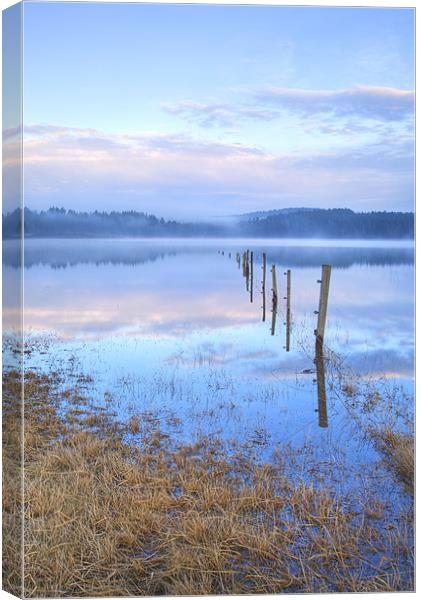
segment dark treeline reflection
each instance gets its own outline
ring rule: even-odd
[[[41,265],[46,265],[56,269],[72,267],[81,264],[107,265],[105,264],[135,266],[149,262],[161,260],[181,254],[214,254],[221,250],[227,250],[220,260],[229,260],[228,251],[234,258],[236,252],[244,252],[247,243],[254,250],[255,260],[261,262],[262,252],[266,253],[268,262],[297,268],[314,267],[327,263],[336,268],[348,268],[354,265],[386,266],[391,265],[412,265],[414,261],[414,252],[412,247],[367,247],[292,246],[272,246],[245,241],[224,246],[222,241],[214,244],[171,242],[163,240],[152,242],[121,240],[77,240],[31,240],[25,242],[25,268]],[[3,243],[3,265],[16,268],[21,268],[14,248],[18,241],[8,241]]]

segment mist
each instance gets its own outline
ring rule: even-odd
[[[217,222],[182,222],[160,218],[154,215],[134,211],[110,212],[79,212],[62,208],[52,207],[44,212],[24,208],[23,230],[26,238],[170,238],[221,238],[225,237],[266,238],[349,239],[414,239],[414,214],[410,212],[376,212],[358,213],[348,209],[284,209],[240,215]],[[22,224],[22,211],[18,209],[3,216],[3,239],[11,239],[20,237]]]

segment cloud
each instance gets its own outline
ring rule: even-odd
[[[118,135],[94,130],[60,127],[45,124],[25,126],[25,202],[35,208],[47,208],[52,205],[89,209],[135,209],[178,219],[196,219],[285,206],[348,206],[357,210],[401,208],[407,210],[413,207],[413,149],[411,143],[391,138],[387,144],[378,143],[341,151],[274,154],[253,145],[198,138],[184,134],[165,134],[154,132]],[[18,140],[7,143],[5,173],[16,171],[19,161]]]
[[[234,155],[263,155],[262,151],[256,146],[241,144],[199,139],[183,134],[169,134],[154,132],[147,132],[136,134],[108,134],[99,130],[70,128],[45,125],[27,125],[25,129],[25,154],[26,162],[40,161],[46,158],[50,159],[52,152],[57,153],[58,158],[63,158],[69,154],[75,159],[80,158],[84,160],[89,159],[84,153],[88,152],[92,159],[96,158],[90,151],[96,151],[113,156],[120,151],[127,156],[144,156],[148,154],[155,157],[161,153],[169,153],[178,155],[195,154],[202,154],[227,157]]]
[[[407,121],[414,116],[414,92],[390,87],[359,86],[337,90],[313,90],[269,87],[255,91],[236,90],[242,94],[242,101],[237,103],[201,102],[186,100],[175,103],[163,103],[162,107],[167,113],[178,116],[190,122],[206,128],[214,127],[235,128],[242,122],[249,121],[269,122],[283,117],[286,113],[310,120],[310,123],[303,122],[303,126],[322,133],[337,134],[352,134],[365,132],[374,126],[372,122],[389,123]],[[312,116],[317,120],[311,124]]]
[[[260,104],[268,104],[287,111],[307,116],[326,113],[341,117],[357,116],[361,118],[385,121],[400,121],[412,116],[414,112],[414,92],[390,87],[356,86],[351,88],[336,90],[311,90],[270,87],[253,93],[255,100]]]
[[[212,127],[216,126],[234,128],[241,121],[249,120],[266,121],[270,121],[275,119],[279,116],[279,112],[277,111],[244,106],[237,107],[222,103],[208,103],[189,101],[188,100],[175,103],[163,103],[162,107],[167,113],[183,117],[204,127]]]

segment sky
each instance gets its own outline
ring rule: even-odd
[[[137,210],[184,221],[217,218],[253,211],[295,206],[348,207],[357,210],[413,210],[414,14],[412,9],[189,5],[158,5],[25,2],[24,7],[24,153],[26,206],[42,210],[52,205],[85,210]],[[13,145],[13,127],[5,134]]]

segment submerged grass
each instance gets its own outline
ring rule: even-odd
[[[257,464],[243,453],[228,453],[222,442],[205,438],[196,444],[174,447],[167,434],[134,416],[126,423],[119,423],[104,409],[93,406],[76,387],[63,389],[58,377],[28,372],[25,376],[24,562],[24,593],[25,597],[237,594],[254,593],[413,590],[413,570],[410,514],[407,527],[382,522],[382,504],[373,497],[357,512],[348,498],[337,497],[332,491],[286,476],[281,461],[274,464]],[[3,505],[6,538],[4,545],[4,588],[21,596],[19,529],[20,504],[19,473],[20,390],[18,373],[11,371],[3,377],[4,414],[3,425],[4,466]]]
[[[349,409],[353,418],[360,428],[374,443],[385,459],[385,465],[395,474],[396,478],[404,487],[408,494],[414,496],[415,458],[415,437],[413,417],[411,408],[412,404],[399,388],[387,388],[379,392],[370,380],[363,385],[359,384],[357,376],[354,375],[352,379],[348,378],[341,386],[345,407]],[[364,415],[364,420],[360,417]]]

